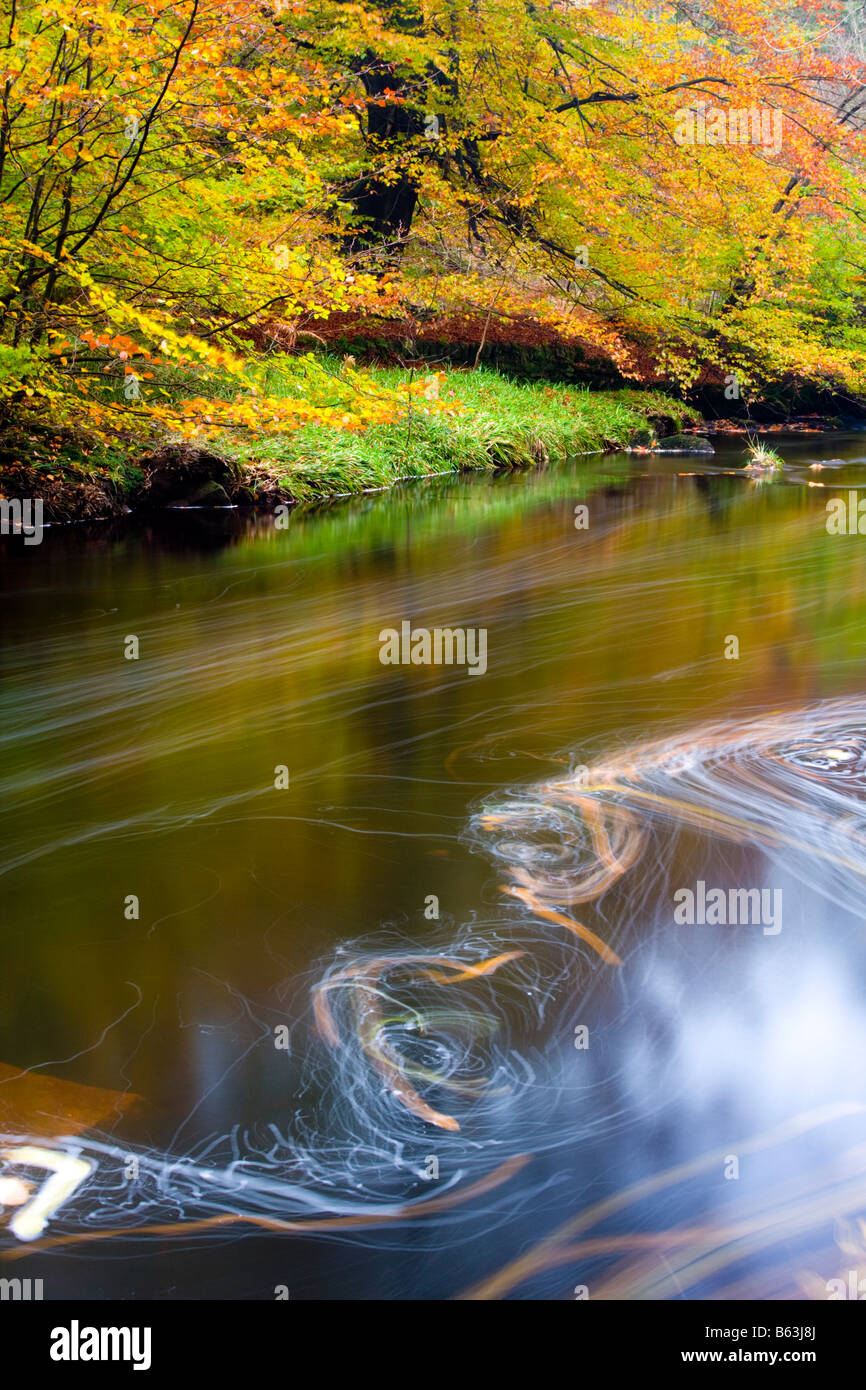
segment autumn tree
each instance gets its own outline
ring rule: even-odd
[[[443,313],[542,323],[570,342],[596,345],[627,376],[691,383],[707,372],[734,375],[752,390],[779,379],[816,381],[862,393],[866,363],[863,322],[864,6],[825,0],[708,0],[645,6],[611,0],[393,0],[381,3],[317,0],[99,0],[6,2],[0,41],[0,394],[5,417],[36,408],[55,424],[111,434],[286,429],[317,419],[351,429],[397,414],[407,402],[344,365],[339,371],[313,355],[285,359],[279,392],[273,390],[261,356],[312,347],[335,309],[400,319]]]

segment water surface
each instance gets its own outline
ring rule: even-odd
[[[866,784],[866,698],[863,694],[866,536],[827,533],[827,500],[866,485],[866,435],[776,436],[786,468],[766,483],[742,475],[743,441],[719,441],[714,459],[609,455],[530,475],[447,479],[292,514],[288,526],[229,510],[51,528],[38,548],[3,539],[2,764],[3,977],[0,1060],[10,1068],[144,1098],[68,1141],[98,1166],[49,1223],[47,1237],[102,1233],[101,1240],[25,1248],[6,1232],[16,1274],[44,1277],[47,1296],[262,1298],[441,1298],[472,1291],[519,1298],[622,1297],[826,1297],[826,1281],[858,1264],[857,1213],[866,1209],[866,961],[860,820]],[[380,632],[401,625],[487,630],[487,669],[380,663]],[[698,885],[781,893],[781,926],[676,923],[674,893]],[[539,911],[569,872],[581,882],[607,851],[590,832],[597,816],[622,839],[604,890],[558,907],[623,961],[614,966],[586,938]],[[238,1224],[193,1232],[182,1223],[245,1211],[286,1221],[359,1217],[371,1223],[292,1232]],[[595,792],[583,773],[617,758],[634,778]],[[589,1206],[608,1203],[520,1266],[512,1264]],[[576,775],[593,804],[559,803],[549,787]],[[311,1004],[325,997],[339,1042],[329,1046]],[[408,1092],[387,1083],[390,1056],[400,1057]],[[629,834],[641,835],[640,854],[620,873]],[[460,1128],[428,1123],[411,1095]],[[532,902],[502,891],[532,884]]]

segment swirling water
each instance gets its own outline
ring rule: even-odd
[[[36,1176],[14,1151],[25,1140],[84,1158],[89,1170],[31,1243],[0,1227],[0,1255],[46,1282],[46,1296],[260,1298],[523,1297],[827,1297],[828,1280],[866,1261],[866,962],[863,882],[866,865],[865,537],[829,532],[827,502],[866,484],[866,437],[801,435],[782,440],[783,475],[764,484],[741,474],[742,443],[722,443],[712,461],[614,455],[520,477],[448,479],[292,515],[288,527],[232,512],[52,529],[38,548],[3,542],[3,1007],[0,1023],[2,1173]],[[381,664],[380,632],[402,624],[487,630],[487,667]],[[27,1101],[29,1083],[42,1074],[117,1094],[97,1124]]]

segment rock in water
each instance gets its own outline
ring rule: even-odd
[[[651,449],[656,442],[655,433],[651,428],[641,428],[634,430],[629,440],[629,447],[633,449]]]
[[[198,487],[180,502],[171,505],[206,507],[226,507],[231,505],[230,499],[224,488],[214,480],[210,480]]]
[[[137,461],[145,480],[136,497],[136,504],[142,508],[158,508],[176,504],[199,505],[227,505],[238,480],[238,471],[233,463],[206,449],[189,445],[179,444],[164,446],[148,457]],[[213,489],[214,484],[222,495],[218,501]],[[197,494],[201,494],[201,500],[192,501]]]
[[[677,434],[660,439],[656,444],[652,452],[669,453],[695,453],[711,455],[715,452],[709,440],[701,436],[685,434]]]

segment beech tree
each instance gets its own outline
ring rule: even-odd
[[[105,438],[131,430],[286,429],[316,419],[353,430],[406,409],[406,395],[378,387],[347,364],[337,373],[308,353],[287,366],[289,386],[271,395],[259,361],[263,343],[305,349],[335,309],[398,319],[438,313],[534,322],[604,351],[628,378],[692,383],[703,373],[734,374],[749,390],[786,377],[860,393],[864,383],[864,6],[830,0],[720,0],[646,7],[604,0],[405,0],[379,4],[329,0],[96,0],[92,3],[6,1],[0,44],[0,379],[4,415],[36,408],[60,426],[85,425]]]

